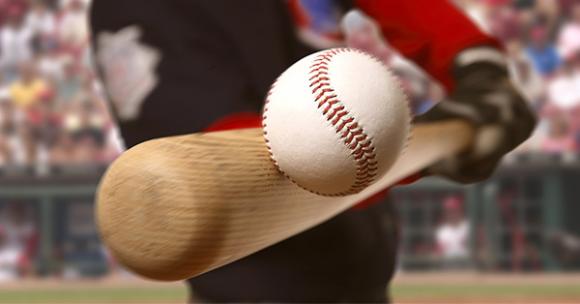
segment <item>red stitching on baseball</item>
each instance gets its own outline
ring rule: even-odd
[[[324,64],[328,64],[327,63],[326,61],[322,61],[315,63],[310,66],[311,69],[317,68],[314,70],[319,71],[324,70],[328,70],[328,67]]]
[[[338,121],[342,119],[342,117],[346,116],[348,113],[344,111],[343,111],[339,113],[338,113],[335,118],[331,122],[334,127],[336,125]]]
[[[326,52],[319,55],[313,60],[314,62],[321,61],[329,61],[333,55],[331,51],[330,52]]]
[[[358,128],[354,131],[352,131],[352,134],[356,136],[362,134],[363,132],[363,130],[359,128]]]
[[[341,112],[344,110],[344,106],[340,105],[339,106],[334,108],[331,113],[327,115],[327,120],[330,120],[334,118],[336,114],[343,113],[342,116],[346,115],[346,113],[345,112]],[[337,123],[332,123],[332,125],[335,125]],[[329,106],[332,106],[332,104],[329,104]]]
[[[350,145],[352,141],[354,138],[354,137],[347,129],[346,133],[347,131],[346,141],[345,139],[345,144]]]
[[[320,93],[316,96],[315,100],[318,101],[324,94],[328,93],[333,92],[333,89],[329,88],[325,88],[323,89],[322,89]]]
[[[352,50],[344,48],[328,50],[316,56],[310,68],[310,87],[313,87],[312,94],[315,95],[315,100],[319,109],[323,107],[322,112],[325,117],[344,141],[355,161],[356,167],[355,181],[351,186],[349,190],[341,194],[347,194],[356,193],[367,187],[376,177],[378,169],[376,159],[375,150],[371,141],[363,129],[355,120],[342,102],[338,99],[331,86],[330,82],[331,80],[328,74],[329,66],[334,56],[338,54]]]
[[[364,148],[366,148],[370,146],[370,141],[368,141],[366,142],[360,145]],[[372,146],[371,149],[374,149]]]
[[[336,95],[329,95],[331,96],[326,96],[324,99],[319,102],[318,107],[319,108],[323,105],[327,103],[327,102],[331,104],[335,104],[340,101],[333,99],[337,97]]]
[[[313,94],[317,92],[317,91],[323,87],[330,85],[328,84],[330,83],[323,82],[319,84],[318,85],[318,86],[314,88],[313,88],[312,92]],[[315,84],[311,84],[310,87],[311,87]]]
[[[314,79],[317,79],[318,77],[327,76],[328,76],[328,72],[325,70],[320,70],[316,72],[318,73],[314,75],[308,80],[311,81]]]
[[[327,77],[318,77],[315,81],[310,84],[310,88],[311,87],[318,84],[319,83],[323,81],[326,81],[330,79]]]

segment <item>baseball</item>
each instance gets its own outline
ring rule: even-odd
[[[378,60],[362,51],[346,48],[324,50],[307,56],[290,67],[274,83],[268,95],[263,114],[264,137],[273,161],[281,172],[302,188],[321,195],[332,196],[350,195],[361,191],[385,174],[402,152],[408,139],[411,127],[411,114],[406,97],[396,77]]]

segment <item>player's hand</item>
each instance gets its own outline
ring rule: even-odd
[[[524,98],[511,83],[505,65],[488,61],[475,61],[468,64],[456,67],[455,72],[456,87],[448,99],[440,103],[424,115],[417,118],[417,123],[438,121],[456,118],[463,118],[472,123],[476,129],[476,136],[471,147],[462,154],[442,161],[429,168],[426,173],[446,177],[452,180],[464,183],[471,183],[481,181],[491,176],[503,156],[515,148],[529,137],[534,128],[536,121],[535,117]]]

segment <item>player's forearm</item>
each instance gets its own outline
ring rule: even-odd
[[[481,32],[474,23],[448,1],[419,0],[405,1],[387,0],[383,1],[365,0],[356,0],[356,5],[379,23],[383,34],[390,44],[406,57],[414,61],[440,82],[449,90],[455,85],[452,75],[452,67],[457,56],[463,51],[470,48],[484,45],[499,49],[499,44],[496,40]]]

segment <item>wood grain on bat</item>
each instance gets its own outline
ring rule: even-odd
[[[468,124],[458,121],[415,126],[412,139],[407,149],[386,176],[359,194],[336,198],[319,196],[298,187],[277,171],[270,159],[260,129],[251,129],[179,136],[152,140],[141,144],[127,151],[113,163],[103,178],[99,190],[97,202],[97,219],[101,236],[114,255],[122,264],[141,275],[160,280],[179,280],[200,274],[255,252],[322,222],[412,173],[416,172],[444,157],[458,152],[469,144],[473,134]]]

